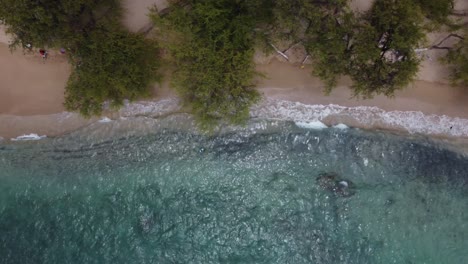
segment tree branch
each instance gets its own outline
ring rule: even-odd
[[[447,47],[443,46],[445,47],[433,46],[431,47],[430,48],[430,49],[434,49],[447,50],[451,50],[454,48],[450,47]]]
[[[450,38],[453,37],[457,38],[461,40],[465,40],[463,39],[465,38],[457,34],[451,33],[440,41],[439,43],[433,45],[428,49],[439,49],[450,50],[453,48],[449,47],[441,47],[440,45]]]
[[[460,17],[464,17],[468,16],[468,12],[463,10],[464,11],[458,10],[453,10],[450,14],[450,15]]]
[[[285,53],[297,45],[301,44],[302,42],[302,40],[298,42],[293,44],[286,49],[287,50],[282,51],[282,53]]]
[[[304,64],[310,56],[308,53],[307,55],[303,60],[301,64],[304,65]]]
[[[287,60],[289,61],[289,59],[287,55],[280,51],[277,47],[270,43],[270,44],[276,52],[286,59]]]

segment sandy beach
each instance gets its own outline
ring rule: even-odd
[[[429,115],[443,115],[468,119],[468,95],[466,88],[449,86],[447,79],[447,69],[436,60],[445,51],[429,51],[424,56],[424,60],[416,81],[407,88],[396,93],[394,98],[378,96],[370,100],[358,100],[353,98],[348,88],[350,81],[343,78],[329,96],[323,95],[323,85],[319,79],[310,75],[311,69],[308,65],[303,69],[296,63],[283,62],[279,56],[272,56],[257,64],[257,71],[264,73],[266,77],[258,79],[258,90],[267,98],[298,102],[310,105],[319,104],[323,105],[334,104],[348,107],[361,106],[372,106],[388,111],[419,111]],[[99,119],[85,120],[75,114],[63,113],[63,92],[71,69],[63,55],[51,53],[50,57],[44,64],[38,54],[25,54],[20,50],[11,53],[7,44],[10,38],[0,29],[0,137],[9,138],[31,133],[45,134],[50,136],[57,135],[82,127]],[[124,23],[127,28],[136,32],[148,27],[150,22],[147,16],[149,8],[155,4],[160,8],[164,8],[167,2],[160,0],[124,0],[125,14]],[[176,96],[166,83],[161,87],[155,84],[153,101]],[[353,9],[363,11],[370,6],[371,0],[353,0]],[[468,10],[468,2],[457,1],[457,10]],[[428,42],[431,43],[443,38],[443,34],[430,35]],[[53,120],[63,116],[67,116],[67,121],[55,122]]]

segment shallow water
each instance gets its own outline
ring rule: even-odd
[[[438,263],[468,263],[468,159],[423,139],[411,139],[389,134],[351,129],[334,129],[312,130],[302,129],[289,122],[252,121],[248,128],[231,130],[212,136],[201,135],[191,130],[190,122],[170,118],[163,120],[129,120],[96,125],[66,136],[34,142],[3,143],[0,147],[0,263]],[[348,195],[342,195],[334,184],[343,179],[350,184]],[[337,175],[330,182],[321,182],[323,173]],[[128,129],[137,126],[138,133]]]

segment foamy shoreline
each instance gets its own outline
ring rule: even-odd
[[[365,106],[349,107],[331,104],[327,105],[310,105],[292,101],[265,98],[251,109],[251,119],[291,121],[302,127],[309,125],[316,129],[325,129],[333,127],[343,129],[345,125],[352,128],[359,128],[369,130],[383,130],[409,136],[422,136],[448,143],[446,146],[466,152],[468,144],[468,119],[445,116],[430,115],[415,111],[385,111],[377,107],[369,107]],[[129,103],[118,112],[107,112],[105,116],[89,119],[85,119],[75,113],[64,112],[59,114],[31,116],[0,115],[0,124],[10,124],[6,126],[0,126],[0,136],[4,142],[22,140],[39,140],[46,137],[55,137],[71,133],[93,125],[105,125],[112,129],[113,122],[130,119],[144,118],[141,120],[159,118],[175,114],[182,113],[178,98],[167,98],[157,101],[144,101]],[[41,135],[36,137],[30,135]]]
[[[438,63],[437,57],[443,55],[443,51],[436,50],[424,55],[431,58],[423,61],[416,82],[405,89],[396,93],[395,98],[378,96],[370,100],[355,100],[348,89],[350,81],[343,78],[329,97],[323,94],[323,82],[312,76],[309,64],[303,70],[299,65],[280,61],[282,56],[256,56],[257,70],[265,74],[266,78],[258,79],[258,89],[263,95],[264,100],[252,109],[252,116],[259,118],[289,120],[301,122],[311,122],[320,121],[327,125],[343,123],[351,127],[397,131],[410,134],[420,134],[438,138],[447,138],[454,140],[468,141],[468,95],[466,88],[447,86],[447,68]],[[0,86],[0,136],[6,140],[20,136],[34,134],[52,136],[62,135],[82,128],[99,121],[110,121],[97,117],[87,120],[74,113],[63,112],[64,90],[71,69],[64,57],[60,55],[52,55],[45,65],[36,54],[23,55],[20,50],[11,54],[6,44],[9,40],[0,27],[0,78],[2,82]],[[166,86],[161,87],[156,85],[153,90],[156,101],[137,102],[129,105],[117,113],[104,113],[112,120],[134,116],[168,115],[179,111],[168,105],[175,93]],[[125,13],[124,24],[129,30],[138,31],[150,22],[147,16],[148,8],[154,4],[163,7],[167,5],[166,0],[140,0],[136,1],[124,0]],[[363,11],[371,6],[372,0],[351,0],[352,9]],[[291,49],[289,56],[300,62],[303,58],[303,51]],[[456,8],[463,11],[468,7],[468,2],[456,0]],[[444,36],[436,34],[429,36],[429,42],[437,41]]]

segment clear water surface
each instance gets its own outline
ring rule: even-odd
[[[380,132],[368,132],[355,129],[305,130],[287,122],[252,121],[248,128],[231,130],[209,136],[193,132],[184,120],[168,118],[164,121],[120,121],[127,124],[99,124],[59,138],[30,142],[0,144],[0,263],[316,263],[468,263],[468,159],[422,139],[411,139]],[[340,180],[348,184],[348,194],[340,193]],[[133,133],[121,126],[144,132]]]

